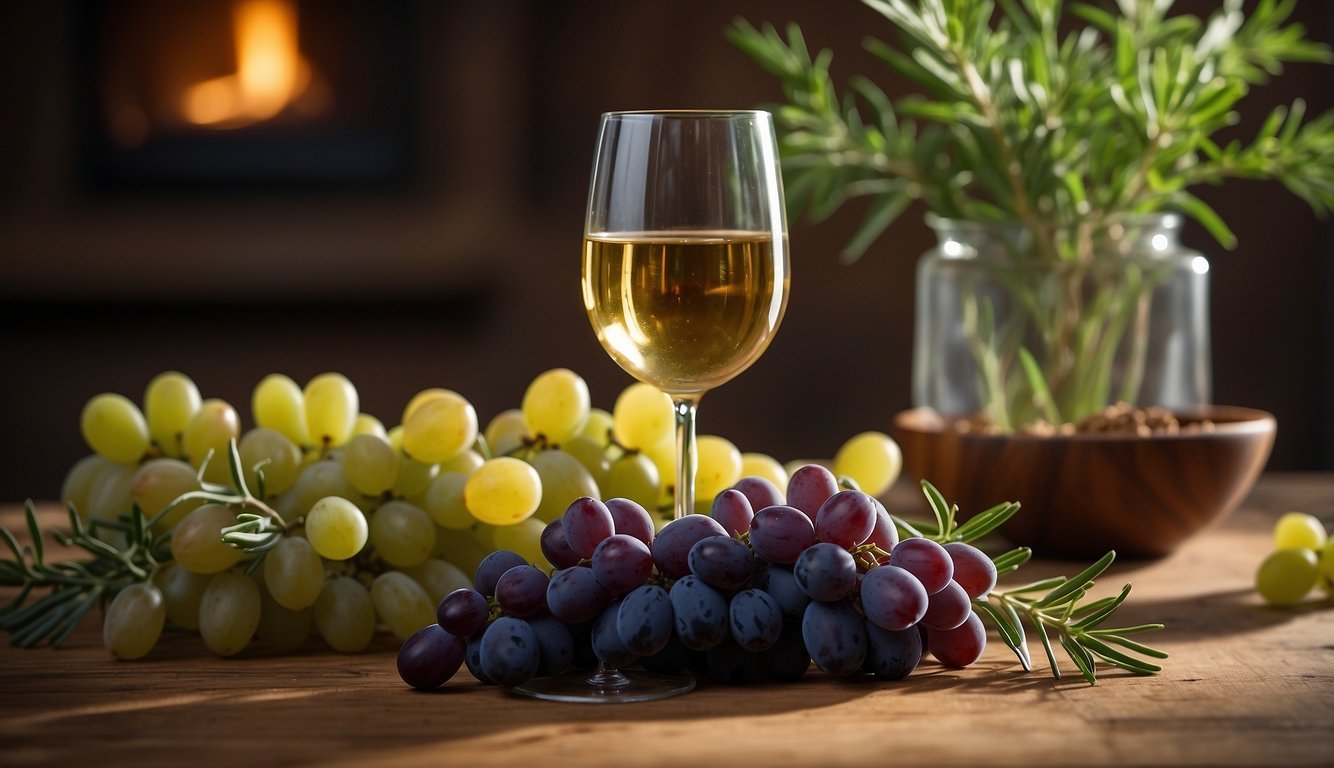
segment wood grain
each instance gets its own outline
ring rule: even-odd
[[[461,675],[437,693],[408,691],[394,673],[392,638],[380,638],[371,652],[348,657],[312,648],[300,655],[276,656],[256,650],[235,659],[212,658],[194,635],[172,634],[143,662],[115,663],[102,649],[94,617],[60,651],[0,649],[0,763],[7,766],[77,764],[161,766],[246,764],[436,766],[762,766],[1266,764],[1329,765],[1334,755],[1334,610],[1327,602],[1286,610],[1263,607],[1250,588],[1254,568],[1267,552],[1269,527],[1280,512],[1300,508],[1334,522],[1334,475],[1265,477],[1238,513],[1161,561],[1117,564],[1098,586],[1108,593],[1133,580],[1136,589],[1121,613],[1126,623],[1160,620],[1169,626],[1151,641],[1172,653],[1164,673],[1150,678],[1109,674],[1096,686],[1021,671],[1006,648],[994,641],[977,666],[951,671],[929,661],[901,684],[835,680],[813,671],[797,684],[736,688],[708,685],[675,700],[618,706],[552,704],[507,696]],[[1035,562],[1022,571],[1029,578],[1077,570],[1077,563]],[[895,512],[915,509],[914,492],[903,483],[890,500]],[[12,529],[20,516],[10,505],[0,517]]]

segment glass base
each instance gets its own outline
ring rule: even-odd
[[[667,675],[637,669],[624,671],[608,668],[600,668],[592,673],[574,672],[550,677],[536,678],[512,689],[513,693],[543,700],[576,703],[628,703],[658,700],[689,692],[696,687],[695,677],[686,675]]]

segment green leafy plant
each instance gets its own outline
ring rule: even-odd
[[[1025,623],[1037,633],[1054,677],[1063,677],[1053,646],[1053,638],[1089,684],[1096,684],[1098,664],[1106,664],[1138,674],[1154,674],[1162,670],[1154,661],[1169,658],[1166,652],[1132,640],[1127,636],[1163,629],[1158,623],[1123,627],[1104,626],[1130,594],[1132,585],[1126,583],[1118,594],[1084,602],[1096,581],[1115,560],[1115,551],[1111,551],[1073,577],[1055,577],[1008,589],[994,589],[984,597],[973,600],[974,611],[990,621],[1026,671],[1033,669],[1026,638]],[[924,480],[921,485],[935,519],[926,523],[912,523],[895,518],[896,525],[905,536],[921,536],[940,543],[976,541],[995,531],[1021,509],[1018,502],[1003,502],[958,524],[958,507],[948,503],[934,486]],[[1025,546],[992,557],[999,576],[1013,572],[1028,561],[1033,553]]]
[[[1136,398],[1143,369],[1148,302],[1161,275],[1097,266],[1102,253],[1124,253],[1142,216],[1174,210],[1195,219],[1227,248],[1237,239],[1220,216],[1190,190],[1234,178],[1278,180],[1323,216],[1334,204],[1334,113],[1307,119],[1303,101],[1273,111],[1252,140],[1221,143],[1216,134],[1238,121],[1238,106],[1250,88],[1279,73],[1286,62],[1330,60],[1328,48],[1305,39],[1303,28],[1288,22],[1297,0],[1261,0],[1248,15],[1237,0],[1226,0],[1206,19],[1171,14],[1173,0],[1123,0],[1101,4],[1036,0],[863,0],[899,33],[895,44],[869,39],[866,48],[919,91],[892,98],[866,76],[854,77],[841,95],[829,75],[831,52],[810,53],[796,24],[788,26],[786,39],[772,26],[736,21],[729,39],[782,83],[787,102],[775,107],[789,203],[820,221],[854,198],[869,197],[865,220],[842,254],[847,261],[858,259],[913,201],[922,200],[935,215],[996,227],[1008,254],[991,277],[1009,292],[1021,318],[1010,326],[982,296],[973,301],[970,331],[989,417],[1007,431],[1037,417],[1075,423],[1117,397]],[[1056,277],[1033,277],[1044,269]],[[1114,367],[1118,355],[1131,361]]]

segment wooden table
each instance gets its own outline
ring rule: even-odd
[[[101,647],[97,620],[89,619],[63,651],[0,649],[0,765],[54,764],[217,765],[284,764],[615,766],[844,766],[1020,764],[1334,764],[1334,609],[1328,601],[1285,610],[1262,606],[1252,589],[1253,572],[1268,550],[1268,534],[1276,514],[1296,508],[1334,520],[1334,475],[1265,476],[1242,509],[1162,562],[1117,564],[1099,586],[1110,593],[1130,579],[1136,587],[1122,614],[1126,622],[1163,621],[1168,627],[1150,641],[1172,653],[1162,674],[1150,678],[1108,674],[1093,688],[1076,678],[1054,681],[1043,671],[1024,674],[1004,645],[993,641],[978,665],[950,671],[929,660],[901,684],[831,679],[813,670],[800,683],[740,688],[705,685],[692,694],[660,702],[618,706],[552,704],[512,697],[461,674],[439,692],[424,694],[408,690],[394,673],[394,640],[383,637],[370,652],[349,657],[313,648],[302,655],[214,658],[194,635],[172,634],[143,662],[117,663]],[[1022,571],[1030,577],[1077,570],[1079,564],[1034,562]],[[13,529],[19,514],[11,504],[0,519]]]

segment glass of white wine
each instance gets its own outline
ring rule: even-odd
[[[584,236],[582,287],[585,308],[599,340],[615,362],[634,377],[667,393],[674,402],[677,444],[674,516],[680,518],[695,510],[695,413],[702,394],[734,378],[756,361],[767,348],[784,314],[790,283],[786,214],[772,118],[766,111],[692,111],[618,112],[603,114],[592,173]]]

